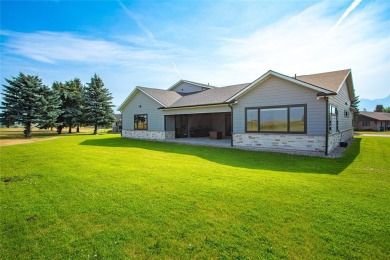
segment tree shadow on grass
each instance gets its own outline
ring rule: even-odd
[[[80,143],[81,145],[107,147],[130,148],[144,149],[162,152],[166,153],[181,154],[196,156],[213,162],[229,166],[241,168],[287,172],[322,174],[330,174],[335,175],[339,174],[353,162],[360,151],[360,145],[361,139],[357,137],[344,153],[344,157],[335,159],[286,154],[281,153],[249,151],[236,149],[212,147],[162,142],[129,139],[117,137],[112,138],[96,139],[86,140]]]

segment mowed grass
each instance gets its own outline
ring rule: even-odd
[[[378,137],[358,137],[341,159],[331,159],[280,154],[122,139],[117,135],[69,135],[41,142],[5,147],[1,147],[0,214],[1,218],[0,259],[69,259],[106,258],[110,259],[133,258],[150,259],[173,258],[177,259],[200,258],[268,258],[272,259],[287,258],[299,259],[352,258],[388,259],[390,251],[390,202],[389,165],[390,139]]]
[[[4,127],[0,128],[0,140],[3,139],[19,139],[24,138],[24,128],[20,127],[14,128],[9,128]],[[48,129],[44,129],[32,128],[32,134],[31,138],[44,138],[56,136],[58,135],[55,129],[52,131]]]
[[[20,139],[24,138],[24,128],[20,127],[10,127],[12,128],[1,127],[0,130],[0,139],[6,140],[11,139]],[[58,136],[58,134],[55,127],[52,130],[48,129],[41,129],[34,127],[33,126],[31,134],[31,138],[34,139],[52,137]],[[80,127],[80,133],[92,133],[94,128],[90,127]],[[110,129],[98,129],[98,133],[106,132]],[[62,134],[67,134],[68,132],[68,128],[64,128],[62,132]],[[76,133],[76,128],[72,128],[72,133]]]
[[[390,135],[390,131],[354,131],[354,134],[357,135],[363,135],[367,134],[370,135],[368,134],[379,135]]]

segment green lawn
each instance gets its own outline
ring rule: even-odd
[[[0,128],[0,140],[3,139],[17,139],[24,138],[24,128],[20,127],[16,128],[9,128],[4,127]],[[42,129],[32,128],[32,138],[44,138],[56,136],[58,135],[55,128],[53,131],[49,130]]]
[[[390,131],[354,131],[354,134],[357,135],[371,134],[378,135],[390,135]]]
[[[76,259],[99,258],[117,259],[124,258],[173,258],[177,259],[200,258],[293,258],[300,259],[343,258],[388,259],[390,252],[390,173],[389,166],[390,138],[372,137],[358,137],[342,159],[331,159],[184,145],[122,139],[117,135],[85,135],[68,135],[40,142],[5,147],[1,147],[0,220],[0,259]]]

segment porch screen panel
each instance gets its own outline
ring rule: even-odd
[[[258,109],[247,109],[246,112],[246,131],[251,132],[257,132],[258,130]]]
[[[263,132],[286,132],[288,131],[287,124],[288,120],[287,113],[288,109],[285,107],[283,108],[268,108],[260,109],[260,131]]]

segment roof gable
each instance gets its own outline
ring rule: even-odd
[[[234,100],[245,94],[255,87],[259,86],[261,84],[265,81],[270,77],[272,76],[277,77],[282,79],[302,86],[324,94],[331,95],[336,94],[335,92],[309,83],[301,81],[283,74],[270,70],[257,79],[251,83],[246,87],[239,92],[237,93],[228,100],[227,101],[229,102]]]
[[[130,94],[125,100],[118,108],[118,111],[123,111],[123,110],[128,103],[135,97],[138,92],[141,92],[155,101],[159,104],[164,107],[166,107],[170,105],[182,97],[181,95],[174,91],[169,91],[165,90],[157,89],[142,87],[137,86]]]
[[[226,103],[227,100],[241,90],[246,87],[249,83],[245,83],[247,84],[242,84],[234,85],[218,88],[209,89],[204,91],[189,95],[184,96],[172,104],[169,108],[186,107],[193,106],[210,105]]]
[[[197,87],[209,89],[215,88],[216,87],[212,86],[201,83],[194,82],[186,80],[180,80],[177,82],[168,89],[168,91],[174,91],[182,84],[186,83]]]
[[[296,79],[328,90],[338,93],[340,89],[344,82],[350,74],[351,70],[350,69],[346,69],[346,70],[335,71],[315,74],[307,75],[296,76]]]

